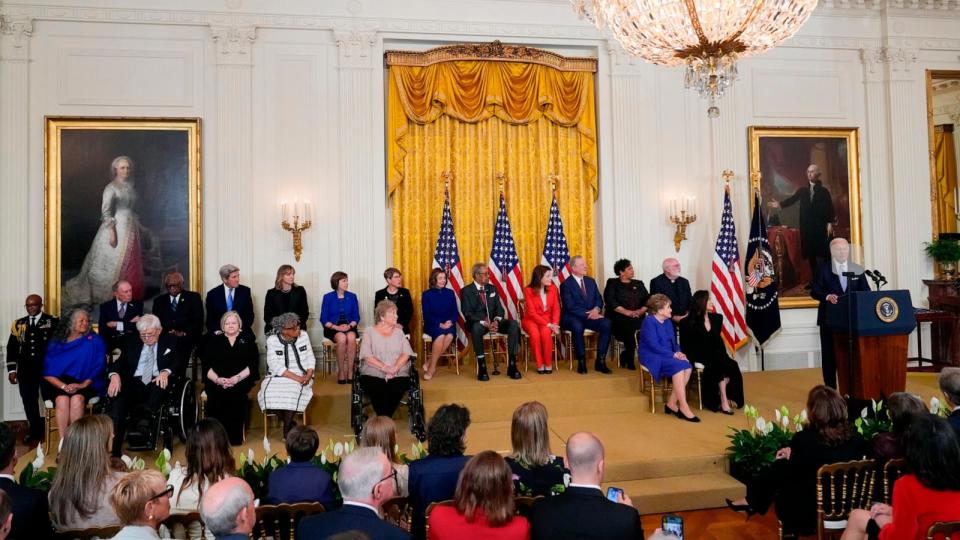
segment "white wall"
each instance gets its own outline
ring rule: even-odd
[[[289,233],[280,230],[277,201],[297,195],[319,202],[314,227],[304,235],[305,250],[297,279],[309,288],[314,313],[332,270],[346,269],[370,319],[369,299],[381,283],[380,273],[391,259],[384,181],[384,49],[427,48],[450,42],[500,40],[537,46],[568,54],[598,56],[598,126],[600,131],[599,276],[607,276],[617,257],[630,257],[644,281],[659,273],[659,261],[675,252],[663,207],[668,194],[684,191],[698,196],[700,214],[678,256],[697,287],[708,287],[711,255],[718,227],[722,169],[735,170],[734,202],[741,244],[749,231],[746,127],[752,125],[837,126],[860,128],[864,239],[866,264],[888,270],[893,286],[911,289],[916,305],[926,299],[921,279],[933,274],[919,247],[930,235],[924,69],[960,69],[957,0],[904,4],[842,2],[823,4],[799,35],[769,55],[741,62],[741,78],[721,103],[721,118],[708,121],[705,102],[682,88],[681,73],[633,61],[587,23],[577,20],[566,0],[412,0],[276,1],[262,0],[45,0],[0,1],[0,247],[0,321],[4,324],[21,314],[24,294],[43,290],[44,201],[43,134],[45,115],[196,117],[203,118],[204,288],[217,284],[216,268],[225,261],[238,264],[259,305],[278,265],[292,261]],[[784,331],[769,344],[766,367],[816,366],[818,343],[813,310],[784,310]],[[5,387],[4,418],[20,417],[19,398]],[[740,355],[745,368],[760,367],[751,350]]]

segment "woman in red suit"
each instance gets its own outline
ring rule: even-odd
[[[495,452],[487,450],[473,456],[462,469],[457,486],[453,505],[442,505],[434,507],[428,518],[428,540],[458,540],[466,538],[478,540],[530,540],[530,524],[524,517],[516,516],[514,507],[512,473],[504,458]]]
[[[534,269],[530,283],[524,290],[526,308],[520,324],[529,337],[530,346],[536,360],[538,374],[552,373],[553,336],[559,334],[560,328],[559,324],[560,314],[559,296],[556,287],[552,284],[553,272],[549,266],[539,265]]]

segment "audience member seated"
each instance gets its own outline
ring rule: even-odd
[[[507,319],[501,298],[495,287],[490,285],[489,270],[485,263],[475,263],[472,267],[473,282],[463,287],[460,292],[461,300],[461,312],[466,322],[467,330],[471,336],[478,366],[478,381],[489,381],[486,365],[484,342],[483,338],[489,333],[499,333],[507,336],[508,359],[508,376],[512,379],[518,379],[522,377],[516,366],[516,359],[519,343],[519,326],[516,321]],[[493,375],[499,374],[496,364],[494,364]]]
[[[408,496],[409,465],[402,462],[398,452],[396,433],[396,425],[392,418],[384,416],[376,416],[367,420],[363,427],[360,443],[361,447],[376,447],[381,449],[387,457],[397,474],[396,479],[396,496]]]
[[[351,531],[362,531],[374,539],[393,540],[402,540],[410,538],[405,531],[381,519],[381,507],[384,502],[394,496],[394,483],[396,472],[385,455],[377,448],[359,448],[348,454],[342,459],[339,470],[339,485],[344,501],[343,506],[338,510],[309,516],[300,521],[296,536],[297,540],[324,540],[335,534]]]
[[[112,490],[111,503],[123,527],[113,540],[136,540],[159,539],[158,529],[161,523],[169,517],[171,509],[170,497],[173,491],[172,486],[168,486],[165,478],[159,471],[148,469],[131,472],[119,480]]]
[[[309,315],[308,296],[305,288],[295,283],[295,268],[287,263],[279,267],[276,274],[274,287],[267,291],[264,300],[263,317],[265,325],[264,333],[268,335],[274,332],[271,323],[275,317],[287,313],[294,313],[299,317],[302,327],[306,328]]]
[[[660,293],[651,295],[647,303],[648,313],[641,326],[638,355],[640,363],[647,369],[658,384],[662,378],[669,378],[672,382],[671,394],[664,406],[664,414],[672,414],[681,419],[691,422],[700,422],[699,418],[691,410],[686,398],[686,387],[692,372],[692,366],[685,354],[680,350],[671,318],[671,300],[665,295]]]
[[[631,262],[627,259],[621,259],[614,264],[614,271],[617,277],[607,279],[604,291],[604,301],[606,309],[606,317],[611,320],[613,334],[617,340],[623,343],[623,349],[620,354],[619,367],[635,370],[635,362],[637,343],[637,334],[647,310],[646,304],[650,294],[641,280],[632,279],[635,275]]]
[[[285,439],[285,445],[290,462],[269,474],[267,504],[295,503],[300,502],[318,502],[323,504],[325,510],[329,511],[335,508],[334,483],[330,474],[311,462],[319,447],[319,436],[312,427],[296,425],[290,430]]]
[[[139,319],[144,313],[142,301],[133,299],[133,290],[131,284],[126,281],[118,281],[113,286],[113,300],[109,300],[99,305],[98,332],[105,343],[108,353],[121,346],[124,337],[135,335],[137,331],[135,326]]]
[[[847,404],[836,390],[824,385],[818,385],[809,392],[806,407],[809,416],[808,425],[794,435],[788,447],[778,450],[776,460],[769,474],[747,484],[747,498],[734,501],[727,500],[728,506],[737,511],[746,512],[748,516],[757,512],[764,514],[775,499],[775,509],[784,531],[799,535],[815,534],[816,528],[816,494],[817,472],[822,465],[862,459],[866,452],[867,444],[853,428],[848,418]]]
[[[254,494],[248,484],[240,478],[230,477],[211,485],[208,491],[203,495],[200,509],[201,517],[209,532],[218,540],[248,540],[249,536],[256,524],[256,514]]]
[[[62,441],[69,426],[83,416],[87,400],[104,394],[105,345],[101,338],[91,330],[88,313],[83,308],[76,308],[71,310],[62,318],[55,334],[49,342],[43,368],[44,382],[41,387],[41,393],[44,399],[54,402],[57,427]]]
[[[464,456],[466,431],[470,423],[470,414],[466,407],[455,404],[441,405],[429,422],[427,429],[428,455],[411,463],[409,469],[409,495],[412,512],[411,534],[414,539],[422,539],[426,537],[425,524],[425,509],[432,503],[452,499],[455,492],[459,474],[469,458]]]
[[[423,332],[432,338],[432,347],[424,367],[423,380],[431,380],[435,375],[435,371],[438,360],[449,348],[456,336],[459,311],[455,292],[447,286],[447,276],[444,270],[440,268],[435,268],[430,272],[429,283],[429,288],[421,294],[421,305],[423,316]]]
[[[48,494],[51,518],[55,529],[67,529],[101,527],[119,524],[119,520],[109,501],[113,488],[125,474],[110,470],[111,439],[113,435],[113,424],[109,417],[104,415],[90,415],[79,419],[68,428],[58,456],[58,467]]]
[[[951,411],[948,417],[948,421],[960,436],[960,368],[954,367],[948,367],[942,369],[938,377],[938,381],[939,387],[945,398],[946,404]]]
[[[175,337],[163,333],[160,321],[156,316],[148,314],[141,317],[136,325],[140,338],[131,337],[122,344],[120,359],[110,365],[108,377],[110,382],[106,393],[111,398],[110,413],[116,429],[112,452],[113,457],[120,457],[127,429],[128,416],[133,416],[137,422],[137,427],[142,439],[139,445],[151,450],[155,444],[154,432],[156,417],[167,394],[171,374],[179,371],[182,363],[177,350]]]
[[[915,395],[905,392],[895,392],[888,397],[885,403],[888,416],[891,423],[891,431],[876,434],[871,442],[874,457],[885,461],[904,457],[902,441],[905,432],[916,416],[929,414],[925,404]]]
[[[295,414],[304,412],[313,396],[313,380],[316,364],[316,360],[308,334],[302,330],[297,314],[287,313],[274,318],[272,322],[275,333],[266,338],[266,355],[267,371],[258,393],[258,402],[263,411],[278,414],[283,424],[283,432],[284,438],[295,424]]]
[[[250,288],[239,284],[240,278],[240,269],[231,264],[227,264],[220,267],[219,274],[223,284],[215,287],[208,291],[205,298],[206,314],[206,328],[208,337],[220,332],[219,324],[223,315],[228,311],[236,311],[240,315],[244,332],[253,333],[254,312]]]
[[[433,540],[457,540],[464,538],[518,540],[530,539],[530,525],[526,518],[515,515],[511,470],[502,457],[494,451],[486,450],[472,457],[463,468],[456,489],[453,506],[436,506],[429,515],[429,528],[428,539]]]
[[[404,334],[409,336],[411,332],[410,324],[414,313],[414,307],[410,291],[406,288],[402,287],[402,275],[398,268],[390,267],[385,270],[383,274],[386,282],[386,287],[375,292],[374,306],[378,305],[382,300],[389,300],[397,306],[398,318],[398,324],[403,328]]]
[[[571,482],[563,493],[537,502],[532,508],[530,518],[532,538],[536,540],[575,540],[587,538],[610,540],[642,540],[644,537],[639,514],[626,493],[615,502],[607,498],[601,488],[605,469],[604,448],[601,442],[594,434],[583,432],[573,433],[567,442],[565,462],[571,473]]]
[[[392,417],[410,384],[410,358],[414,353],[411,346],[398,322],[397,306],[389,300],[384,300],[377,304],[374,315],[374,325],[366,329],[360,350],[360,385],[364,393],[368,397],[377,415]]]
[[[222,425],[216,419],[206,418],[199,421],[187,438],[185,454],[186,466],[175,467],[171,470],[168,481],[174,488],[171,501],[173,514],[185,514],[198,511],[204,494],[212,485],[234,474],[236,467],[227,435]],[[200,523],[193,523],[188,528],[188,538],[199,538]],[[208,538],[214,534],[208,525]]]
[[[171,335],[177,339],[177,347],[180,357],[184,362],[180,369],[185,372],[187,360],[200,342],[202,336],[204,320],[203,303],[199,293],[183,289],[184,279],[181,273],[173,271],[165,274],[163,282],[166,292],[154,298],[151,312],[159,318],[165,334]]]
[[[356,343],[358,336],[357,330],[360,319],[358,297],[348,290],[349,282],[348,276],[345,272],[337,271],[331,276],[330,283],[333,291],[323,295],[322,302],[320,320],[324,328],[323,335],[335,344],[335,352],[338,368],[338,384],[352,383],[353,377],[353,361],[356,355]]]
[[[13,475],[17,463],[16,444],[16,435],[7,423],[3,421],[0,425],[0,489],[12,498],[12,513],[14,517],[10,534],[11,538],[31,538],[35,540],[44,540],[48,538],[50,530],[47,497],[43,491],[20,485],[16,483]],[[0,524],[6,519],[0,515]]]
[[[549,496],[562,492],[565,488],[565,475],[569,472],[565,469],[562,458],[551,454],[550,443],[551,432],[548,428],[546,407],[538,401],[521,404],[513,413],[511,431],[512,453],[506,460],[512,471],[515,491],[518,496]]]
[[[670,299],[673,306],[672,321],[677,324],[688,315],[692,296],[691,287],[689,281],[680,275],[681,269],[679,261],[674,258],[668,258],[663,261],[662,266],[663,273],[650,281],[650,294],[664,294]]]
[[[606,365],[605,360],[610,338],[612,323],[602,315],[603,301],[594,278],[586,277],[587,267],[585,259],[581,256],[574,256],[570,261],[571,276],[560,285],[561,307],[561,327],[571,332],[573,351],[578,361],[577,373],[587,374],[585,351],[584,330],[588,329],[597,333],[595,371],[607,374],[612,373]]]
[[[934,523],[960,521],[960,440],[947,421],[932,415],[924,414],[914,418],[906,431],[903,442],[909,474],[897,479],[893,489],[893,508],[885,504],[874,504],[870,510],[853,510],[848,519],[848,524],[842,540],[877,538],[884,540],[923,540],[927,538],[927,531]]]
[[[681,349],[690,362],[698,362],[704,366],[701,383],[703,406],[712,411],[732,415],[734,407],[739,408],[744,405],[743,379],[738,363],[729,356],[721,334],[723,323],[723,315],[715,312],[709,291],[699,290],[693,296],[690,313],[681,323]]]
[[[0,489],[0,540],[4,540],[12,534],[12,527],[14,516],[12,509],[12,504],[11,497],[4,490]]]
[[[206,369],[204,376],[204,387],[207,397],[205,417],[218,419],[227,432],[231,445],[241,445],[244,441],[244,430],[249,411],[249,393],[259,378],[259,352],[253,333],[243,333],[241,318],[236,311],[227,311],[220,319],[221,334],[210,336],[203,353],[203,364]]]
[[[523,329],[529,337],[529,346],[536,363],[538,374],[552,373],[553,367],[553,351],[554,337],[560,334],[560,311],[559,294],[552,282],[553,278],[553,271],[549,266],[539,265],[534,268],[530,282],[524,290],[525,308],[521,323]]]

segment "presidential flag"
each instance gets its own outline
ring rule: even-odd
[[[519,320],[518,308],[519,300],[523,298],[523,276],[517,254],[503,194],[501,192],[500,197],[499,209],[496,220],[493,242],[488,263],[491,283],[500,295],[501,299],[505,302],[507,318]]]
[[[551,267],[553,271],[553,281],[558,290],[561,283],[570,276],[570,255],[555,192],[550,209],[543,250],[541,264]]]
[[[754,192],[754,206],[751,230],[746,253],[745,272],[747,276],[746,299],[746,323],[754,337],[762,345],[781,328],[778,290],[779,282],[775,270],[772,250],[767,235],[766,225],[763,217],[759,191]]]
[[[729,189],[729,185],[725,190],[721,225],[714,254],[712,268],[711,292],[716,310],[723,315],[722,337],[728,348],[734,351],[748,342],[747,331],[745,323],[743,281]]]
[[[456,238],[454,232],[452,216],[450,208],[449,191],[446,190],[442,218],[433,260],[433,268],[441,268],[445,270],[447,277],[447,288],[454,290],[458,308],[458,320],[457,343],[458,350],[465,350],[468,344],[466,329],[466,322],[460,310],[460,292],[464,285],[463,270]]]

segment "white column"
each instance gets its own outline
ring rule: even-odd
[[[204,168],[208,174],[204,200],[206,208],[204,222],[207,229],[204,273],[208,287],[219,283],[218,268],[227,262],[241,268],[241,280],[249,285],[253,283],[252,278],[254,254],[254,220],[248,218],[258,209],[253,202],[252,153],[252,73],[253,65],[252,50],[257,30],[252,26],[211,26],[212,37],[216,46],[216,70],[215,117],[212,136],[205,137],[211,151],[204,154],[215,163]],[[273,201],[268,201],[266,208],[273,209]],[[255,305],[260,304],[255,297]]]
[[[889,210],[893,208],[892,198],[894,190],[890,175],[890,142],[887,120],[888,105],[886,92],[887,76],[884,49],[863,49],[860,56],[864,66],[865,104],[865,127],[861,143],[861,190],[862,224],[864,235],[865,264],[870,268],[875,268],[892,277],[897,269],[895,243],[889,241],[895,234],[893,215]]]
[[[384,145],[383,134],[384,130],[382,56],[376,32],[354,30],[334,32],[338,51],[338,91],[340,170],[339,210],[340,214],[340,267],[351,276],[351,288],[360,298],[362,325],[372,322],[372,308],[370,300],[376,290],[382,287],[382,272],[386,265],[386,251],[392,248],[392,241],[388,241],[386,223],[385,177],[383,161]]]
[[[7,294],[0,295],[0,328],[5,330],[13,319],[23,315],[22,302],[28,292],[42,293],[39,287],[44,274],[41,268],[36,277],[28,273],[29,246],[43,246],[44,239],[43,230],[30,230],[28,217],[29,189],[28,143],[29,138],[29,38],[32,32],[32,20],[28,18],[1,18],[0,23],[0,183],[3,187],[3,195],[0,199],[0,243],[3,247],[3,255],[0,259],[0,280]],[[18,393],[3,376],[3,420],[16,420],[24,418]],[[0,361],[6,364],[5,338],[0,345]],[[27,291],[32,284],[38,288]]]

